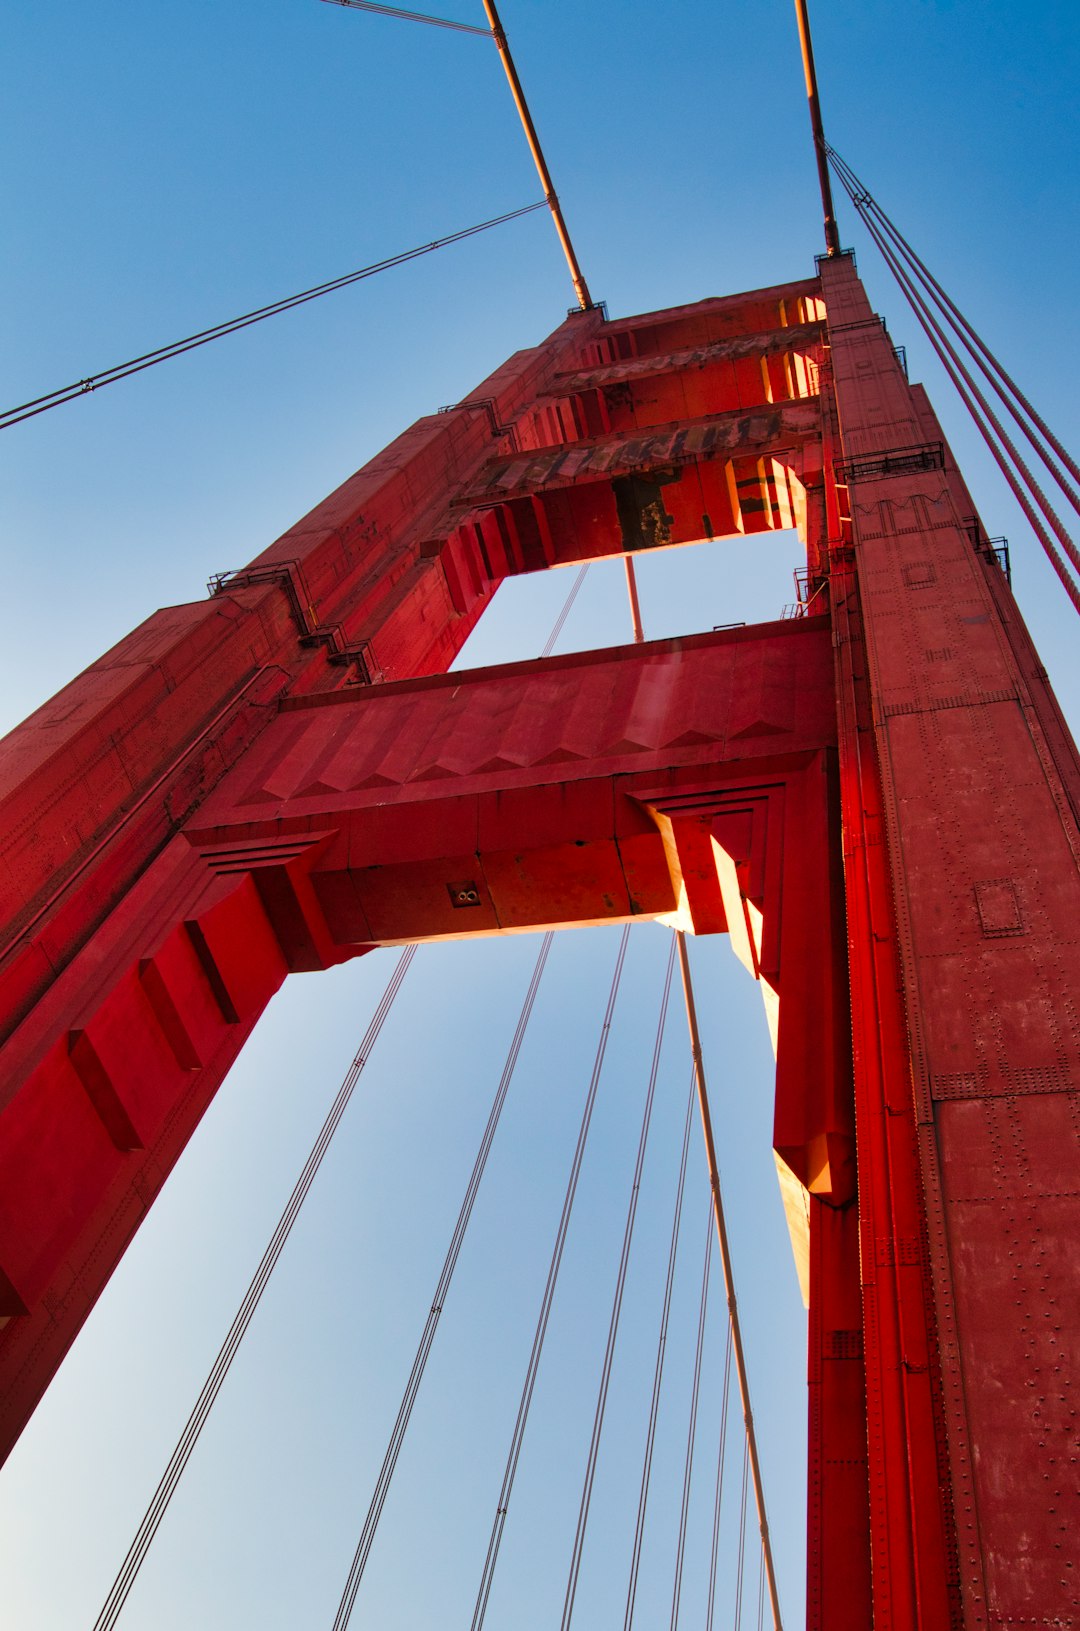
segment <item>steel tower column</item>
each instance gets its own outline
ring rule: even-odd
[[[651,915],[695,933],[724,932],[762,990],[777,1052],[774,1150],[810,1315],[809,1625],[831,1630],[1067,1623],[1074,1606],[1062,1512],[1072,1430],[1067,1345],[1076,1335],[1077,1132],[1078,761],[1007,586],[922,391],[908,384],[847,256],[836,254],[814,279],[611,322],[597,309],[574,315],[541,346],[518,354],[453,410],[422,420],[205,601],[159,612],[5,741],[0,999],[0,1438],[10,1447],[252,1026],[282,979],[397,941]],[[807,598],[794,620],[442,677],[503,576],[698,540],[793,527],[807,545]]]

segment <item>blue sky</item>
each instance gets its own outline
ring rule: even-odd
[[[63,2],[8,12],[3,331],[7,398],[12,404],[226,317],[536,198],[539,192],[494,53],[486,42],[299,0],[198,0],[173,8]],[[419,414],[460,398],[504,358],[554,329],[573,297],[549,223],[536,215],[59,409],[0,436],[7,606],[0,723],[10,726],[157,606],[200,597],[209,573],[242,564]],[[531,938],[423,950],[121,1624],[146,1628],[329,1625],[535,952]],[[22,1631],[89,1627],[392,964],[382,953],[288,988],[263,1024],[0,1480],[5,1621]],[[617,316],[799,277],[813,270],[821,219],[790,3],[504,0],[503,18],[593,294]],[[818,0],[813,17],[827,131],[1064,438],[1076,447],[1075,342],[1077,24],[1072,6],[1018,9],[995,0]],[[616,941],[600,931],[560,939],[353,1624],[389,1630],[468,1622]],[[638,927],[487,1625],[530,1629],[558,1622],[666,947],[663,930]],[[788,1624],[801,1624],[803,1324],[768,1154],[770,1063],[760,1003],[724,944],[694,950]],[[687,1069],[681,1015],[673,1014],[619,1358],[575,1625],[621,1626],[632,1509]],[[837,211],[875,303],[934,398],[990,533],[1011,537],[1017,594],[1066,709],[1080,718],[1073,614],[842,196]],[[791,542],[756,540],[750,549],[721,544],[641,563],[644,620],[651,635],[774,616],[790,596]],[[639,1623],[667,1616],[706,1197],[700,1168],[688,1201]],[[502,591],[467,656],[477,663],[539,650],[568,584],[559,574]],[[560,649],[625,640],[625,596],[616,570],[593,569]],[[702,1624],[708,1474],[695,1487],[684,1622]],[[722,1329],[711,1323],[699,1466],[715,1457]],[[446,15],[482,22],[475,0],[439,0]]]

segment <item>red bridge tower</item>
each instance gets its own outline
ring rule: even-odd
[[[824,1628],[1073,1625],[1079,1596],[1063,1509],[1077,1459],[1068,1349],[1077,1329],[1080,766],[1043,671],[924,392],[909,384],[845,254],[811,280],[613,322],[593,307],[510,361],[453,411],[422,420],[205,601],[157,612],[3,744],[3,984],[0,993],[0,1438],[10,1447],[263,1008],[289,971],[325,967],[380,944],[651,915],[699,933],[725,932],[767,997],[777,1054],[774,1149],[810,1309],[810,1626]],[[796,525],[807,549],[805,614],[787,622],[444,676],[503,577],[603,556]]]

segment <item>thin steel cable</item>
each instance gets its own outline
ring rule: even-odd
[[[733,1336],[730,1321],[728,1321],[722,1396],[721,1420],[715,1487],[712,1536],[711,1544],[706,1631],[713,1631],[718,1564],[719,1544],[730,1396],[730,1382],[733,1347]],[[764,1551],[762,1551],[762,1565],[764,1568]]]
[[[525,1037],[555,933],[548,931],[543,938],[450,1242],[401,1401],[334,1621],[334,1631],[345,1631],[353,1609],[428,1360],[495,1135]]]
[[[674,935],[679,959],[693,1062],[693,1087],[698,1098],[710,1183],[712,1206],[719,1245],[732,1344],[746,1436],[746,1452],[752,1468],[754,1493],[768,1584],[774,1631],[782,1631],[782,1617],[769,1530],[763,1480],[758,1452],[725,1213],[691,973],[685,933],[678,929]],[[659,1369],[655,1380],[646,1461],[635,1536],[630,1585],[624,1631],[629,1631],[636,1591],[644,1513],[652,1451],[659,1386]],[[645,636],[634,594],[634,625],[635,641]],[[667,1310],[665,1306],[661,1345],[666,1331]],[[668,1303],[673,1256],[669,1266]],[[686,1148],[684,1142],[683,1162],[685,1171]]]
[[[930,343],[986,443],[1019,505],[1036,535],[1076,610],[1080,614],[1080,589],[1033,506],[990,428],[984,421],[973,398],[966,389],[947,352],[936,336],[932,319],[924,315],[921,299],[872,218],[859,208],[857,198],[853,196],[853,201],[870,234],[903,290]]]
[[[588,573],[590,563],[586,562],[580,569],[546,643],[541,653],[541,658],[546,658],[551,655],[565,625],[571,610]]]
[[[693,1465],[700,1391],[702,1357],[707,1309],[714,1224],[711,1197],[708,1209],[706,1242],[700,1299],[692,1389],[679,1524],[670,1631],[677,1631],[680,1604]]]
[[[224,1341],[94,1625],[94,1631],[109,1631],[116,1623],[220,1390],[331,1142],[412,961],[417,947],[411,946],[404,950],[389,980],[354,1059],[338,1091]]]
[[[745,1545],[746,1539],[749,1472],[749,1438],[744,1440],[740,1507],[740,1523],[737,1558],[735,1610],[733,1631],[740,1631],[743,1602],[745,1575]]]
[[[649,1492],[659,1404],[685,1188],[696,1088],[696,1075],[692,1073],[685,1115],[678,1178],[655,1366],[638,1507],[632,1551],[626,1608],[624,1616],[624,1631],[631,1631],[635,1606],[646,1512]]]
[[[414,1360],[334,1621],[334,1631],[344,1631],[352,1613],[434,1339],[494,1137],[526,1033],[554,936],[551,930],[544,935],[467,1188]],[[579,570],[540,655],[549,657],[561,633],[588,570],[588,562]]]
[[[629,923],[623,931],[571,1167],[530,1355],[471,1624],[471,1631],[480,1631],[485,1617],[535,1384],[595,1102],[623,970],[630,930]]]
[[[759,1555],[758,1599],[757,1622],[757,1631],[763,1631],[765,1599],[765,1563],[763,1550]]]
[[[328,3],[402,20],[417,22],[459,32],[491,38],[491,33],[489,29],[385,5],[373,3],[373,0],[325,0]]]
[[[1080,467],[1043,419],[1030,401],[962,313],[907,240],[848,164],[832,147],[827,145],[827,151],[839,173],[842,166],[866,203],[928,289],[932,291],[940,307],[947,312],[955,330],[963,334],[965,346],[1017,423],[1075,506],[1080,508],[1080,496],[1065,481],[1036,439],[1017,406],[1023,410],[1053,452],[1076,481],[1080,483]]]
[[[591,309],[592,301],[569,234],[510,49],[509,42],[493,0],[482,0],[490,27],[486,28],[376,3],[372,0],[328,0],[328,2],[371,13],[486,37],[495,43],[545,196],[545,205],[549,209],[571,276],[580,307],[584,310]]]
[[[632,1182],[607,1339],[567,1584],[561,1625],[563,1631],[570,1627],[575,1599],[616,1343],[647,1144],[650,1128],[674,971],[675,944],[672,940],[665,976],[637,1153]]]
[[[455,243],[463,241],[497,226],[548,207],[544,200],[503,214],[474,226],[400,253],[352,272],[161,347],[0,413],[0,429],[6,428],[213,341],[330,293]]]
[[[891,267],[922,326],[929,336],[931,327],[939,343],[935,348],[940,356],[943,347],[996,435],[1071,561],[1075,569],[1080,573],[1080,554],[1068,531],[1047,498],[1039,483],[955,349],[927,302],[917,289],[907,269],[902,269],[894,252],[886,246],[882,232],[871,219],[869,211],[853,191],[851,196],[859,213]],[[842,176],[846,188],[849,182]]]
[[[763,1477],[758,1453],[745,1352],[743,1347],[729,1238],[713,1129],[700,1035],[697,1018],[686,937],[683,931],[676,931],[685,1002],[718,1243],[720,1247],[724,1285],[732,1333],[734,1356],[746,1435],[746,1441],[762,1545],[765,1556],[774,1631],[782,1631],[782,1617],[768,1524]]]

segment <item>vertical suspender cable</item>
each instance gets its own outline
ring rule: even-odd
[[[349,1070],[333,1102],[206,1381],[141,1522],[95,1624],[94,1631],[107,1631],[116,1623],[216,1399],[334,1135],[415,954],[415,945],[402,952]]]
[[[553,930],[544,935],[456,1224],[373,1493],[334,1622],[334,1631],[342,1631],[348,1625],[367,1563],[436,1332],[505,1101],[519,1057],[553,939]],[[587,574],[589,562],[579,569],[541,653],[542,659],[551,656]]]
[[[762,1552],[759,1556],[758,1587],[757,1620],[757,1631],[763,1631],[765,1602],[765,1583],[764,1556]]]
[[[537,1375],[560,1267],[623,969],[630,930],[629,923],[623,931],[582,1117],[522,1391],[471,1624],[471,1631],[480,1631],[485,1617]]]
[[[748,1436],[744,1444],[740,1503],[740,1520],[737,1561],[735,1606],[734,1611],[734,1631],[740,1631],[743,1603],[745,1576],[745,1555],[748,1477],[750,1441]]]
[[[587,575],[590,563],[586,562],[580,569],[568,594],[565,602],[540,655],[542,659],[551,655],[568,618],[570,612]]]
[[[749,1389],[720,1182],[685,934],[675,931],[693,1059],[693,1082],[696,1087],[704,1136],[716,1229],[720,1248],[731,1333],[755,1495],[775,1631],[783,1629]],[[624,1631],[630,1631],[636,1594],[641,1544],[655,1430],[661,1372],[685,1174],[686,1144],[684,1140],[679,1196],[669,1259],[668,1275],[642,1485],[634,1543]],[[831,197],[826,164],[823,193],[827,216],[831,216]],[[636,613],[635,640],[643,638],[634,585],[631,600]],[[795,0],[800,12],[800,29],[806,12],[801,0]],[[628,569],[628,584],[633,584],[632,571]],[[804,49],[809,47],[808,24]]]
[[[676,1564],[670,1625],[670,1631],[677,1631],[680,1603],[698,1411],[704,1337],[707,1309],[713,1233],[713,1223],[710,1204],[700,1299],[692,1388],[676,1558]]]
[[[726,1340],[719,1446],[715,1487],[713,1522],[710,1558],[706,1631],[713,1631],[719,1544],[730,1393],[730,1378],[732,1354],[732,1334],[729,1320]]]
[[[335,1631],[345,1631],[353,1609],[434,1340],[505,1101],[519,1057],[554,936],[551,930],[544,935],[451,1239],[386,1450],[333,1625]]]
[[[94,1626],[94,1631],[110,1631],[116,1624],[167,1509],[293,1227],[417,950],[415,945],[403,950],[348,1072],[334,1100],[212,1368],[152,1498]],[[550,655],[585,577],[587,565],[580,569],[542,653]],[[526,1002],[529,1013],[552,938],[550,932],[543,943]],[[511,1046],[515,1063],[524,1031]],[[495,1130],[489,1121],[490,1131],[489,1144]]]
[[[601,1377],[563,1609],[561,1631],[569,1631],[572,1617],[613,1360],[626,1279],[647,1143],[650,1127],[674,969],[674,941],[668,959],[638,1147]]]
[[[692,1075],[685,1116],[678,1178],[656,1358],[637,1515],[632,1550],[627,1599],[624,1617],[624,1631],[631,1631],[635,1607],[644,1527],[650,1483],[661,1387],[686,1180],[696,1078]]]
[[[735,1290],[729,1242],[710,1112],[707,1087],[685,933],[677,931],[678,950],[710,1181],[718,1242],[720,1246],[725,1288],[731,1323],[734,1354],[746,1432],[747,1450],[751,1469],[775,1631],[782,1631],[782,1621],[768,1526],[765,1499],[750,1399],[749,1385]]]

